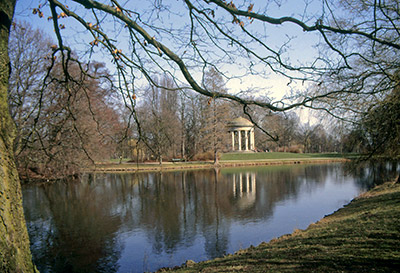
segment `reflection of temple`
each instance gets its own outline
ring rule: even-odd
[[[232,182],[233,184],[233,193],[234,197],[239,199],[238,204],[241,209],[247,208],[254,204],[256,200],[256,173],[245,172],[247,173],[243,173],[233,174]]]

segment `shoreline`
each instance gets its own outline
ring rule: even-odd
[[[241,167],[247,166],[250,167],[262,166],[279,165],[311,164],[319,164],[341,162],[346,162],[350,159],[342,158],[302,158],[272,159],[250,160],[225,160],[221,161],[216,165],[211,161],[204,161],[182,162],[176,163],[170,162],[166,162],[161,165],[154,163],[142,163],[138,164],[134,163],[123,163],[119,164],[105,163],[101,163],[92,168],[87,168],[82,170],[82,173],[119,173],[124,172],[128,173],[141,172],[164,171],[207,169]]]

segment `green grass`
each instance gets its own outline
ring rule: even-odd
[[[270,160],[277,159],[275,160],[286,159],[299,159],[322,158],[341,158],[355,156],[350,154],[326,153],[311,153],[307,154],[297,153],[272,152],[268,153],[225,153],[221,154],[221,161],[231,161],[266,160]],[[121,164],[119,164],[119,159],[111,159],[107,162],[103,162],[102,165],[107,165],[118,166],[116,165],[131,167],[137,164],[135,163],[127,163],[131,159],[123,158]],[[173,164],[177,166],[179,165],[194,164],[203,164],[206,162],[172,162],[164,161],[163,164]],[[139,164],[140,166],[144,166],[159,165],[158,162],[152,162],[154,163]]]
[[[234,167],[247,166],[244,168],[249,168],[256,165],[285,164],[311,163],[316,162],[320,159],[324,160],[337,158],[339,160],[344,157],[349,157],[349,155],[345,155],[334,153],[310,154],[282,153],[276,152],[272,152],[270,153],[226,153],[221,155],[220,166],[225,168]],[[172,162],[164,161],[161,167],[158,162],[138,163],[140,164],[132,163],[128,163],[128,159],[124,158],[119,165],[119,159],[114,159],[103,162],[98,162],[95,168],[88,168],[87,171],[116,172],[127,171],[125,172],[138,171],[161,171],[184,169],[190,169],[213,168],[214,166],[212,160],[206,161]]]
[[[184,169],[197,169],[212,168],[214,163],[210,162],[175,162],[177,163],[169,162],[163,162],[161,166],[158,162],[146,163],[138,163],[140,164],[123,162],[120,165],[118,162],[114,163],[111,161],[106,162],[101,162],[97,163],[95,167],[89,168],[85,171],[112,172],[132,172],[141,171],[145,172],[150,171],[168,171]]]
[[[286,235],[267,243],[263,243],[258,246],[239,251],[235,254],[209,261],[198,263],[193,263],[175,270],[179,272],[395,272],[400,266],[400,184],[387,183],[373,189],[354,200],[348,205],[315,224],[310,225],[306,230],[296,230],[290,235]]]
[[[314,153],[310,154],[296,153],[273,152],[272,152],[268,153],[226,153],[221,155],[221,160],[229,161],[230,160],[260,160],[283,159],[299,159],[320,158],[333,158],[348,157],[348,154],[342,155],[344,154],[332,153]]]

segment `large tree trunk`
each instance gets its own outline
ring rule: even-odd
[[[33,264],[29,247],[29,241],[23,212],[21,190],[19,179],[14,160],[13,147],[13,142],[15,135],[14,123],[10,117],[7,100],[7,92],[9,75],[10,69],[8,53],[8,39],[16,0],[2,0],[0,3],[0,272],[35,272],[36,270]]]

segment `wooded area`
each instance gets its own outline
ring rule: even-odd
[[[219,151],[228,150],[223,124],[235,116],[244,116],[257,125],[256,141],[258,150],[266,149],[299,152],[350,151],[393,158],[399,158],[400,113],[400,74],[399,65],[400,13],[398,1],[371,1],[367,0],[325,1],[315,10],[305,1],[303,13],[295,16],[269,16],[274,3],[267,2],[264,6],[247,1],[235,3],[217,0],[205,1],[181,1],[178,5],[149,1],[140,8],[128,3],[123,5],[114,0],[105,3],[89,0],[75,0],[67,5],[55,0],[50,0],[34,8],[32,12],[41,19],[53,22],[56,42],[23,22],[12,22],[15,0],[1,1],[0,42],[0,117],[0,203],[1,215],[0,270],[6,272],[33,271],[21,203],[20,187],[15,161],[23,174],[50,177],[77,174],[81,167],[99,160],[124,156],[135,158],[134,151],[142,150],[142,160],[161,160],[179,157],[191,159],[216,159]],[[232,93],[225,84],[235,79],[244,82],[248,76],[266,80],[277,74],[287,80],[291,92],[278,100],[268,95],[268,90],[262,94],[255,88]],[[300,108],[318,110],[330,116],[329,128],[322,122],[315,124],[301,124],[294,110]],[[316,38],[312,59],[302,58],[290,53],[298,44],[298,36],[307,39]],[[70,39],[62,33],[70,26],[81,30],[80,50],[70,47]],[[113,68],[99,61],[99,56],[112,60]],[[287,38],[273,39],[275,27]]]
[[[34,178],[56,178],[78,174],[81,167],[89,167],[94,163],[122,157],[137,162],[170,160],[176,158],[187,160],[212,160],[222,152],[228,152],[232,149],[227,128],[228,122],[236,117],[244,115],[241,104],[224,99],[207,98],[193,92],[184,92],[180,90],[172,92],[168,90],[176,88],[172,78],[166,76],[155,79],[158,86],[149,85],[136,92],[140,99],[136,106],[136,123],[131,124],[129,118],[132,114],[123,103],[113,79],[104,63],[92,62],[83,72],[76,66],[70,66],[71,85],[62,82],[62,67],[57,58],[53,64],[50,59],[52,42],[50,37],[38,29],[34,29],[26,22],[13,24],[10,41],[15,46],[10,55],[12,71],[9,82],[9,102],[11,114],[17,128],[17,136],[14,145],[15,154],[20,175],[25,179]],[[251,112],[251,117],[259,126],[268,130],[272,136],[265,135],[261,130],[257,130],[256,151],[277,151],[303,153],[332,152],[350,152],[360,147],[353,147],[344,142],[345,132],[340,135],[326,130],[322,124],[302,123],[295,112],[279,114],[259,109]],[[229,91],[224,82],[223,77],[212,68],[205,73],[204,84],[208,89],[225,93]],[[56,66],[48,73],[49,65]]]

